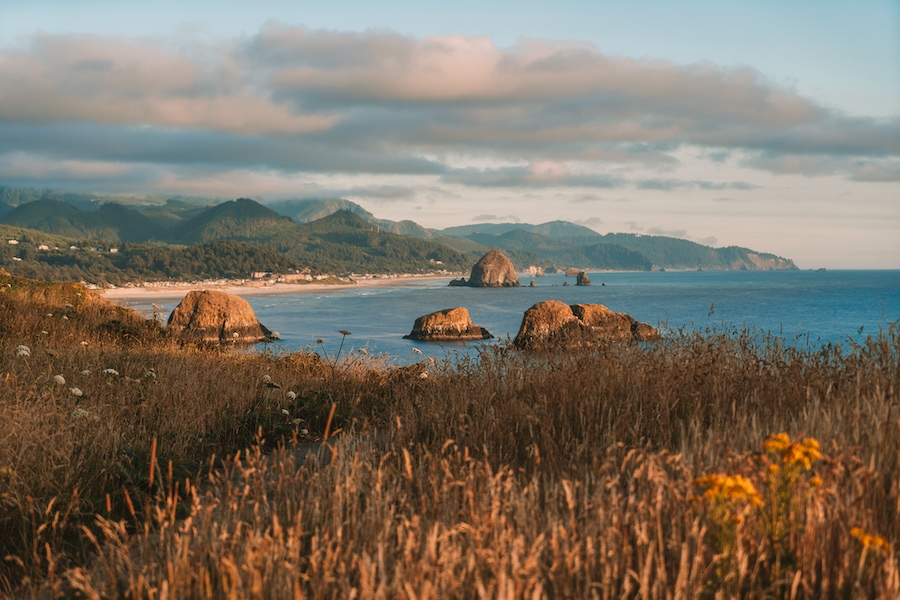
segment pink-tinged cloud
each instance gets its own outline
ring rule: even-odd
[[[256,171],[354,173],[431,173],[452,182],[488,187],[523,186],[616,187],[624,184],[609,166],[675,170],[680,166],[679,149],[691,146],[711,154],[737,152],[746,158],[742,166],[780,174],[835,175],[858,181],[892,181],[900,167],[900,119],[882,120],[847,117],[828,110],[748,68],[724,68],[711,64],[678,65],[667,62],[608,56],[589,44],[524,40],[511,47],[498,47],[486,36],[431,36],[420,39],[388,32],[318,31],[271,22],[255,36],[211,43],[194,40],[134,39],[70,35],[35,35],[26,47],[0,49],[0,153],[22,150],[68,160],[131,161],[137,164],[198,164]],[[485,169],[483,160],[531,167]],[[463,157],[453,164],[441,157]]]
[[[5,83],[0,89],[0,120],[37,123],[70,122],[204,129],[249,135],[274,134],[299,134],[325,130],[335,125],[340,118],[327,114],[301,114],[283,105],[276,104],[264,93],[254,89],[246,80],[249,74],[236,67],[226,55],[213,53],[198,57],[182,54],[149,40],[129,41],[88,36],[35,36],[30,51],[0,52],[0,79]]]

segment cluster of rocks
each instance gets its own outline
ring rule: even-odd
[[[650,341],[660,339],[658,331],[649,324],[638,322],[628,314],[615,312],[600,304],[575,304],[570,306],[558,300],[549,300],[535,304],[525,312],[514,345],[521,350],[547,350],[588,346],[609,341]],[[484,328],[473,324],[466,308],[459,307],[435,312],[416,319],[412,332],[404,337],[408,339],[430,342],[449,342],[487,339],[492,337]]]
[[[568,305],[558,300],[549,300],[535,304],[525,312],[514,345],[523,350],[557,349],[592,345],[604,341],[646,341],[659,339],[660,335],[653,326],[638,322],[628,314],[615,312],[600,304],[580,304]],[[215,290],[190,291],[169,317],[167,325],[172,333],[195,341],[226,343],[253,343],[275,339],[276,335],[258,321],[249,303],[241,297]],[[473,323],[466,307],[454,307],[434,312],[417,318],[410,333],[404,338],[422,341],[445,342],[481,340],[493,337],[486,329]],[[468,281],[456,280],[450,284],[474,287],[514,287],[520,285],[511,261],[497,250],[492,250],[477,262]],[[591,285],[587,275],[582,271],[577,273],[577,285]]]

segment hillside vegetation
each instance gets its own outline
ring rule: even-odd
[[[110,248],[131,244],[186,246],[225,241],[245,242],[272,249],[311,271],[339,274],[386,273],[466,272],[477,259],[493,247],[502,250],[521,271],[532,266],[548,269],[580,268],[584,270],[747,269],[751,270],[796,269],[790,260],[740,247],[714,248],[675,238],[626,234],[600,234],[585,227],[563,221],[540,224],[481,224],[430,231],[411,221],[381,220],[352,202],[341,199],[283,200],[267,206],[246,198],[206,206],[180,198],[142,205],[133,198],[119,198],[128,204],[75,195],[40,193],[4,188],[0,190],[0,203],[0,223],[22,230],[52,234],[68,241],[58,252],[66,254],[69,246]],[[62,263],[77,264],[83,272],[100,272],[103,268],[118,269],[117,261],[84,256],[48,259],[46,255],[0,252],[0,265],[22,275],[68,279],[74,272],[52,269]],[[133,274],[120,271],[106,273],[106,280],[130,281]],[[47,246],[51,245],[32,232],[27,237]],[[35,262],[29,266],[15,263],[14,257]],[[196,272],[203,270],[199,265],[188,270]],[[276,270],[275,264],[261,270]]]
[[[74,285],[38,283],[0,273],[0,555],[0,597],[375,598],[379,597],[644,598],[896,598],[900,593],[900,487],[896,475],[900,470],[900,332],[893,326],[863,343],[804,350],[772,337],[755,344],[753,332],[676,334],[657,344],[618,343],[535,355],[501,344],[484,348],[477,359],[394,365],[385,357],[280,351],[276,346],[252,352],[180,343],[158,325]]]

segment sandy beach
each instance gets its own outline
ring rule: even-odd
[[[414,281],[452,279],[452,275],[430,275],[403,275],[362,278],[350,281],[345,284],[329,283],[273,283],[269,284],[250,280],[244,282],[231,280],[157,284],[153,283],[128,287],[106,288],[95,290],[110,300],[147,300],[181,298],[191,291],[213,289],[241,296],[288,294],[357,288],[396,285],[403,285]]]

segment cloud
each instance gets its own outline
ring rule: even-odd
[[[518,223],[522,220],[516,215],[499,216],[492,214],[481,214],[475,216],[471,219],[473,223],[495,222],[496,223]]]
[[[716,182],[697,180],[690,181],[673,179],[662,179],[654,178],[650,179],[639,180],[636,185],[638,189],[669,191],[688,189],[717,190],[740,190],[745,191],[758,189],[758,186],[745,182],[740,181],[736,182]]]
[[[565,164],[553,161],[539,161],[524,166],[506,167],[487,169],[467,168],[453,170],[441,177],[442,182],[480,187],[550,187],[567,186],[601,188],[619,187],[625,183],[621,178],[605,175],[572,173]]]
[[[590,217],[592,218],[582,219],[571,221],[577,224],[582,225],[586,227],[592,228],[596,228],[604,224],[604,222],[601,218],[597,217]]]
[[[723,68],[710,63],[688,65],[607,55],[591,44],[525,39],[510,47],[499,47],[484,36],[432,36],[418,38],[385,31],[348,32],[315,30],[272,21],[251,37],[212,41],[36,34],[23,46],[0,48],[0,154],[8,163],[25,154],[64,181],[67,169],[75,180],[95,162],[95,181],[152,187],[189,181],[191,172],[210,185],[209,172],[250,172],[289,180],[299,174],[429,175],[435,187],[451,185],[485,188],[600,188],[754,190],[753,181],[712,181],[694,176],[626,176],[627,169],[669,173],[682,168],[678,150],[691,146],[706,165],[736,161],[741,167],[775,174],[836,175],[856,182],[897,182],[900,171],[900,119],[852,118],[826,109],[748,68]],[[370,185],[367,194],[389,198],[413,193]]]

